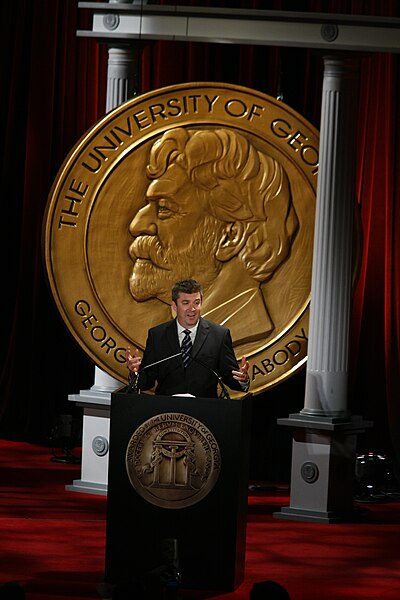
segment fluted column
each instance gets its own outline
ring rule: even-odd
[[[320,136],[320,163],[318,179],[313,261],[305,403],[302,414],[315,416],[344,417],[348,416],[347,403],[349,325],[350,315],[352,278],[352,238],[355,203],[354,169],[355,159],[355,111],[357,94],[354,83],[355,71],[351,62],[340,58],[325,57]]]
[[[108,456],[110,425],[110,410],[112,393],[121,386],[121,382],[105,372],[99,367],[95,365],[94,384],[89,390],[81,390],[79,394],[69,395],[69,400],[83,407],[81,479],[75,481],[65,489],[86,493],[107,494],[108,476]],[[128,41],[122,42],[114,41],[108,45],[108,59],[106,105],[107,113],[138,93],[140,89],[140,44],[133,45]],[[106,29],[112,31],[118,28],[120,21],[118,13],[109,12],[103,18]],[[124,3],[129,4],[133,0],[110,0],[110,4],[117,3]]]
[[[118,46],[114,45],[108,47],[107,93],[106,98],[106,112],[108,112],[134,96],[137,92],[134,85],[134,74],[138,66],[133,47],[125,45]]]
[[[356,70],[351,61],[339,57],[325,57],[320,136],[320,157],[315,225],[306,386],[304,407],[299,413],[290,415],[288,419],[278,419],[278,424],[293,427],[291,490],[289,507],[283,507],[275,516],[279,518],[329,523],[352,519],[352,511],[357,436],[372,424],[357,416],[350,416],[347,405],[349,327],[352,283],[353,216],[355,209],[355,108],[357,104],[356,81]]]
[[[108,47],[107,95],[106,96],[106,113],[133,97],[140,91],[140,63],[139,56],[140,48],[132,43],[113,41]],[[120,18],[118,13],[109,13],[104,16],[104,26],[110,31],[117,29],[120,23]],[[109,4],[130,4],[135,3],[135,0],[109,0]],[[142,1],[146,5],[146,0]]]
[[[134,48],[130,45],[114,45],[108,47],[108,60],[107,81],[106,104],[106,114],[135,95],[135,79],[138,75],[136,70],[138,65],[135,59]],[[96,366],[95,369],[95,382],[91,389],[97,391],[108,393],[112,392],[121,385],[119,381],[106,373]],[[112,26],[113,20],[109,19],[110,26]],[[113,15],[107,15],[108,18]]]
[[[107,78],[106,101],[106,114],[124,102],[133,97],[139,92],[140,84],[140,48],[135,47],[131,44],[114,42],[108,46],[108,59]],[[113,391],[120,386],[120,382],[100,369],[97,365],[95,368],[95,382],[91,389],[95,391],[108,393]],[[117,28],[119,23],[119,18],[117,14],[108,13],[105,17],[105,27],[111,31]],[[109,0],[109,4],[122,3],[129,4],[132,0]]]

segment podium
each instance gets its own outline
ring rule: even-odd
[[[175,548],[176,555],[172,560],[178,560],[182,588],[234,591],[244,578],[251,415],[251,394],[235,400],[125,393],[120,391],[112,394],[111,409],[105,570],[105,581],[112,585],[129,582],[161,569],[165,561],[163,547]]]

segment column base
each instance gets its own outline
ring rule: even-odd
[[[308,417],[302,414],[295,414],[286,419],[278,419],[278,424],[293,427],[291,484],[290,489],[290,506],[282,508],[280,512],[273,515],[278,518],[325,523],[355,521],[356,513],[353,508],[357,435],[373,424],[356,415],[347,419]]]
[[[82,480],[73,480],[73,483],[65,486],[65,490],[69,491],[92,494],[101,495],[107,496],[107,485],[98,483],[84,481]]]
[[[340,512],[328,511],[321,511],[301,509],[286,507],[282,507],[280,511],[272,514],[275,518],[307,522],[326,523],[324,524],[334,523],[353,522],[359,520],[357,511]]]
[[[109,433],[111,398],[111,393],[93,389],[87,390],[81,390],[79,394],[69,395],[68,399],[83,408],[82,454],[80,480],[74,480],[72,484],[66,486],[66,490],[71,491],[103,495],[107,495],[108,468]]]

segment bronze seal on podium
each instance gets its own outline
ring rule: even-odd
[[[218,444],[210,430],[198,419],[182,413],[163,413],[149,419],[138,427],[131,437],[126,452],[126,468],[130,482],[139,495],[152,504],[170,509],[187,507],[199,502],[212,490],[218,478],[221,467],[221,456]]]
[[[316,129],[287,105],[267,95],[240,86],[218,83],[187,83],[156,90],[137,97],[116,108],[90,129],[72,150],[60,170],[50,194],[44,224],[44,253],[50,286],[58,308],[72,335],[97,365],[116,378],[126,383],[125,349],[128,345],[144,350],[148,328],[170,318],[170,288],[175,281],[193,276],[204,286],[203,316],[230,328],[237,358],[245,354],[250,361],[251,389],[255,394],[286,379],[306,361],[319,138]]]

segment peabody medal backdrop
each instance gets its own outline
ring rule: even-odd
[[[44,222],[43,238],[46,267],[53,296],[64,321],[75,339],[98,366],[122,382],[126,382],[125,350],[128,345],[143,350],[149,328],[172,317],[168,296],[170,288],[152,277],[152,252],[140,259],[140,251],[157,236],[161,250],[165,240],[158,238],[157,221],[148,229],[148,213],[154,205],[146,195],[152,182],[148,167],[151,154],[170,131],[187,134],[207,157],[213,153],[210,140],[219,138],[223,154],[229,155],[221,193],[227,200],[227,212],[231,211],[229,194],[237,195],[236,164],[246,141],[247,172],[239,186],[242,191],[247,186],[252,197],[250,213],[240,209],[237,219],[225,218],[226,231],[230,230],[237,248],[229,254],[227,242],[215,240],[201,228],[190,229],[198,206],[194,203],[185,214],[180,214],[179,248],[169,247],[169,258],[156,272],[173,282],[188,276],[184,255],[195,252],[198,242],[203,250],[194,256],[210,256],[216,273],[211,283],[205,275],[203,316],[230,327],[238,361],[244,353],[251,364],[252,392],[258,393],[282,381],[303,365],[306,359],[319,139],[316,129],[291,108],[269,96],[240,86],[217,83],[187,83],[160,89],[137,97],[116,108],[90,129],[72,150],[58,173],[49,197]],[[271,253],[269,242],[272,238],[278,256],[268,274],[243,255],[247,252],[261,264]],[[158,216],[161,232],[172,209],[158,197]],[[204,190],[210,189],[219,200],[219,181],[201,181],[201,173],[197,176]],[[172,199],[173,210],[182,211],[177,185],[176,199]],[[189,276],[197,275],[203,266],[192,261],[193,271]],[[143,294],[132,289],[132,280],[146,289]],[[158,153],[169,153],[167,142]],[[202,139],[207,139],[205,148],[201,149]],[[231,148],[237,143],[236,155]]]

